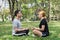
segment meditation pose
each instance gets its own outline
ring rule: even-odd
[[[19,10],[16,10],[14,14],[13,18],[12,22],[13,20],[12,24],[13,26],[12,31],[12,35],[28,35],[29,31],[29,29],[27,28],[22,28],[20,18],[21,20],[22,14],[23,13]]]
[[[40,20],[41,19],[39,26],[39,28],[32,28],[33,32],[35,36],[45,37],[49,35],[49,31],[47,22],[46,17],[46,12],[42,10],[38,12],[38,16]]]

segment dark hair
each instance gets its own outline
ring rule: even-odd
[[[13,22],[15,15],[16,17],[19,11],[22,13],[20,10],[16,10],[14,13],[12,20]]]

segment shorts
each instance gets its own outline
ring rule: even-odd
[[[44,37],[48,36],[46,32],[42,32],[42,37]]]

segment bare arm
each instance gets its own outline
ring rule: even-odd
[[[17,33],[17,31],[21,31],[26,30],[22,28],[18,29],[17,27],[14,27],[14,29]]]
[[[42,25],[42,28],[35,28],[32,30],[37,30],[44,31],[45,27],[45,25]]]
[[[45,25],[42,25],[42,28],[39,29],[42,31],[44,31],[45,27]]]
[[[19,31],[29,30],[29,28],[19,28],[19,30],[16,26],[14,29],[16,32]]]

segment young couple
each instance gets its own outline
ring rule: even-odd
[[[45,37],[49,35],[49,31],[48,26],[46,19],[46,15],[45,11],[42,10],[38,12],[38,16],[40,20],[41,18],[41,21],[39,25],[40,26],[36,28],[32,28],[33,34],[36,36]],[[20,19],[22,16],[22,12],[20,10],[16,10],[13,18],[13,23],[12,21],[13,25],[12,35],[18,34],[23,35],[28,35],[29,31],[29,28],[22,28],[21,24]]]

